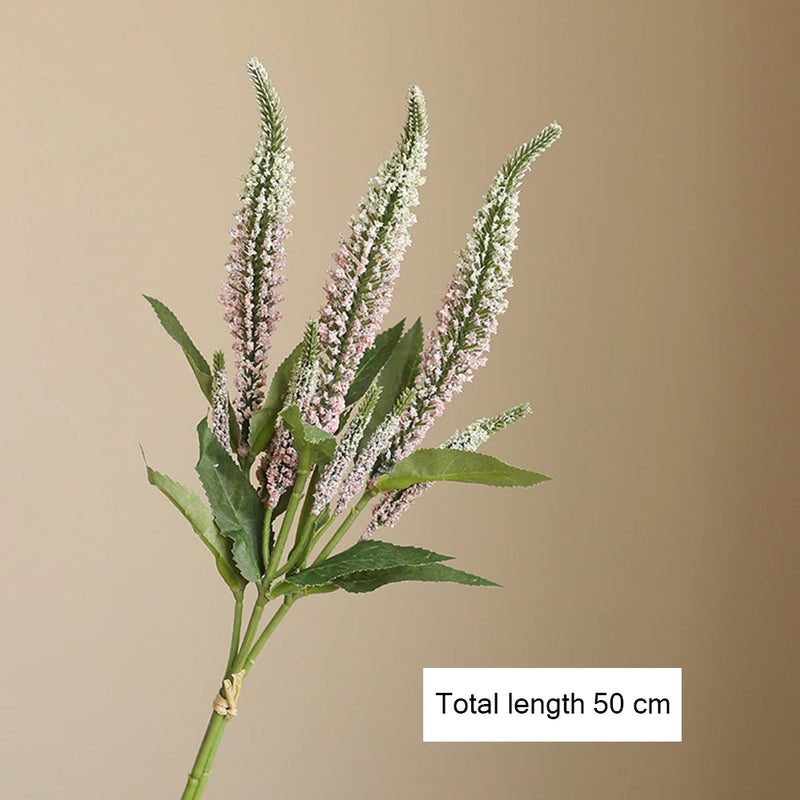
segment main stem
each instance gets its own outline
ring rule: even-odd
[[[259,623],[265,607],[270,598],[268,587],[277,575],[289,570],[306,557],[310,548],[316,540],[312,541],[313,521],[309,514],[310,506],[308,501],[301,512],[295,548],[283,570],[277,568],[310,471],[310,452],[301,452],[297,479],[274,547],[268,558],[264,553],[266,575],[257,598],[241,644],[237,651],[241,626],[242,598],[237,595],[230,653],[225,678],[241,671],[247,674],[269,638],[300,595],[291,589],[285,596],[281,605],[256,640]],[[213,711],[184,790],[181,800],[200,800],[229,717]],[[312,563],[317,564],[328,556],[340,541],[363,509],[376,494],[376,490],[367,490]],[[330,591],[332,587],[319,587],[318,591]],[[268,536],[268,528],[263,535]]]
[[[193,766],[188,778],[181,800],[198,800],[202,795],[201,781],[204,787],[213,759],[212,753],[215,753],[227,722],[227,718],[213,711],[210,719]]]
[[[297,598],[296,596],[287,596],[257,639],[255,637],[267,598],[260,593],[250,619],[241,648],[225,676],[241,671],[248,672],[269,638]],[[210,773],[222,735],[229,718],[213,710],[182,796],[180,800],[200,800]]]

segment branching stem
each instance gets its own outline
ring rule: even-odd
[[[244,591],[240,591],[234,595],[235,602],[234,609],[234,614],[229,655],[225,671],[226,675],[230,673],[234,661],[239,650],[242,623]]]
[[[281,527],[273,550],[270,556],[266,572],[265,585],[268,586],[278,572],[278,566],[290,532],[298,506],[302,497],[310,469],[311,461],[310,449],[306,447],[300,454],[297,475],[290,499],[282,521]]]
[[[333,535],[313,562],[312,566],[319,563],[329,556],[353,524],[363,509],[372,499],[377,494],[377,490],[366,490],[356,505],[350,511],[347,516]]]

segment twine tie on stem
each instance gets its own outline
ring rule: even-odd
[[[226,678],[223,682],[223,688],[216,696],[213,702],[213,709],[216,713],[229,719],[234,717],[238,714],[237,704],[245,672],[246,671],[242,670],[231,675],[230,679]]]

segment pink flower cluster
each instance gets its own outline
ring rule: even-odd
[[[232,251],[226,266],[228,276],[221,299],[233,338],[239,396],[236,405],[237,415],[246,432],[245,422],[262,404],[271,336],[280,315],[276,307],[282,298],[277,288],[285,281],[284,271],[286,259],[284,244],[290,219],[292,168],[287,149],[285,125],[277,96],[262,65],[254,58],[249,65],[250,76],[258,96],[261,114],[260,134],[241,197],[242,209],[236,216],[236,225],[232,232]]]
[[[562,129],[554,122],[508,158],[496,176],[474,221],[473,227],[437,316],[437,326],[431,331],[415,380],[416,397],[405,415],[381,466],[387,469],[415,449],[452,398],[484,363],[500,316],[507,307],[506,293],[512,284],[510,271],[512,254],[516,245],[520,181],[535,159],[558,138]]]
[[[350,471],[342,484],[334,513],[338,515],[347,507],[357,492],[365,488],[369,482],[374,467],[398,430],[403,416],[413,399],[413,390],[406,390],[397,401],[392,411],[381,423],[374,432],[364,448],[355,461]]]
[[[256,473],[256,477],[261,487],[268,507],[274,509],[277,505],[281,497],[293,484],[296,477],[299,457],[293,446],[290,433],[281,427],[272,437],[259,463]]]
[[[383,495],[380,499],[372,508],[372,517],[362,536],[362,540],[368,540],[373,538],[375,532],[381,527],[394,527],[404,512],[433,484],[429,482],[412,485],[405,489]]]
[[[293,444],[292,437],[280,417],[257,471],[257,477],[266,497],[267,505],[271,508],[275,508],[282,494],[292,486],[295,481],[298,463],[298,454]],[[302,419],[306,420],[312,404],[316,398],[319,378],[319,349],[318,324],[316,320],[311,320],[306,327],[303,350],[300,359],[295,368],[284,401],[284,406],[298,405]]]
[[[418,204],[418,187],[422,185],[427,147],[427,122],[424,98],[420,89],[414,85],[409,91],[407,121],[398,148],[380,168],[350,223],[351,236],[341,242],[329,272],[329,280],[325,286],[326,300],[320,311],[320,330],[322,375],[320,396],[311,421],[328,432],[336,433],[345,405],[345,397],[363,355],[372,345],[388,310],[404,253],[411,241],[409,230],[417,220],[411,209]]]
[[[373,385],[367,391],[355,415],[351,420],[337,447],[332,461],[327,465],[322,473],[315,490],[311,513],[317,517],[337,492],[347,469],[356,455],[358,448],[375,409],[381,391],[380,387]]]
[[[530,407],[527,403],[514,407],[494,417],[478,419],[464,429],[456,432],[445,442],[440,447],[444,449],[454,449],[474,452],[496,432],[510,425],[530,413]],[[378,528],[386,526],[393,528],[402,515],[433,483],[426,482],[412,485],[405,489],[387,493],[372,507],[372,519],[361,538],[370,539]]]

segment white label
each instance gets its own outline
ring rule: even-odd
[[[678,668],[424,668],[423,673],[423,742],[682,742],[682,670]]]

